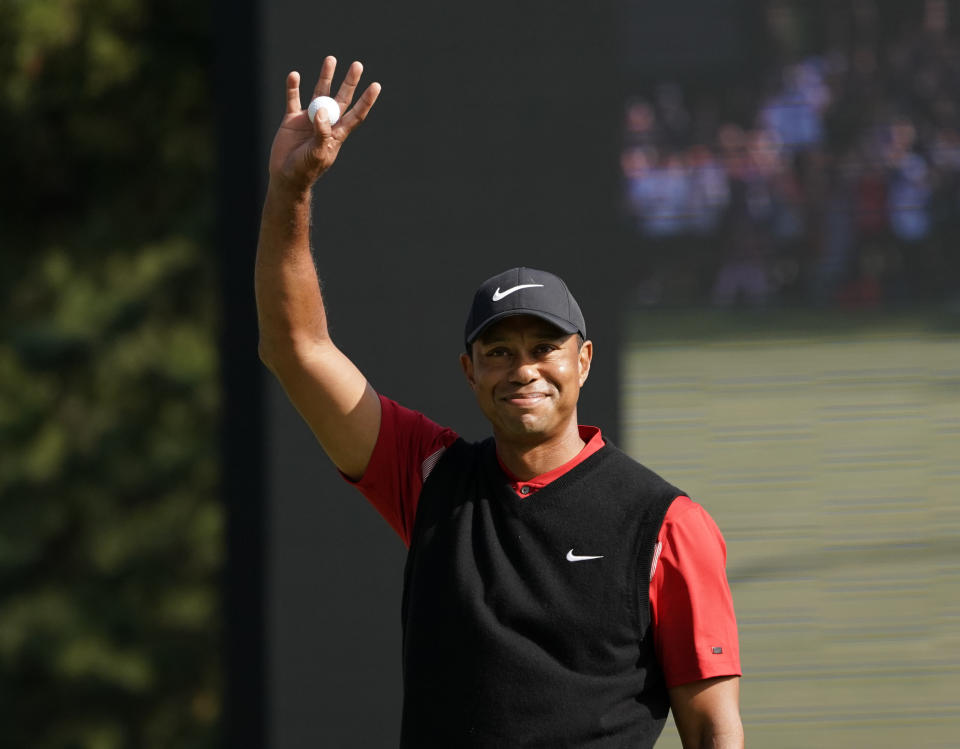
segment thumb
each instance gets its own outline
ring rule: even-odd
[[[318,109],[314,117],[313,124],[315,133],[324,138],[328,138],[332,136],[332,126],[329,121],[329,117],[325,108],[321,106]]]

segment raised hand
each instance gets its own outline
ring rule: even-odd
[[[269,164],[270,179],[282,181],[286,186],[300,191],[308,189],[334,162],[344,141],[365,119],[379,95],[381,88],[379,83],[371,83],[363,92],[355,104],[351,104],[364,67],[359,61],[354,61],[350,66],[334,98],[340,107],[341,117],[332,127],[322,107],[312,123],[309,119],[307,112],[301,105],[299,73],[295,71],[288,74],[286,82],[286,110],[272,145]],[[320,96],[330,96],[337,59],[329,55],[324,60],[311,99]]]

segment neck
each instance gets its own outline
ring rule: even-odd
[[[497,455],[507,469],[519,480],[526,481],[559,467],[573,459],[586,444],[580,437],[576,419],[569,428],[556,437],[534,442],[521,440],[495,432]]]

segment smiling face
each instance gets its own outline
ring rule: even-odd
[[[462,367],[481,409],[492,425],[497,439],[532,445],[564,437],[577,430],[576,409],[580,389],[588,377],[592,353],[592,342],[586,341],[581,345],[577,335],[566,334],[547,322],[528,315],[518,315],[506,318],[488,328],[472,345],[471,354],[461,354]]]

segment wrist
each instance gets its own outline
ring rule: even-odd
[[[267,188],[267,197],[276,199],[291,205],[309,205],[312,197],[312,187],[310,183],[299,183],[279,175],[271,174]]]

